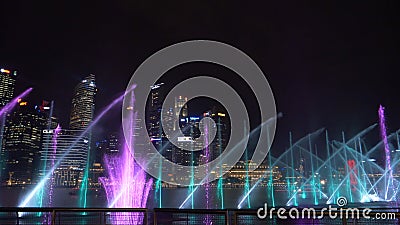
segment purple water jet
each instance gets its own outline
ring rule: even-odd
[[[386,165],[385,166],[385,170],[388,171],[387,179],[385,179],[385,200],[387,200],[388,192],[389,190],[393,190],[393,174],[391,165],[391,161],[389,145],[388,143],[386,129],[385,121],[384,108],[381,104],[378,111],[380,122],[381,137],[384,145],[385,155],[385,161]]]
[[[52,152],[50,157],[51,161],[51,167],[54,167],[56,154],[57,152],[57,139],[61,129],[60,125],[59,124],[53,132],[52,143]],[[49,190],[49,192],[47,196],[47,207],[51,207],[53,206],[53,202],[54,186],[55,182],[54,173],[52,173],[52,175],[50,178],[48,183],[47,184],[47,190]],[[45,213],[44,218],[44,224],[51,224],[52,217],[51,213]]]
[[[58,125],[54,131],[52,139],[53,149],[51,156],[51,168],[53,168],[55,164],[55,160],[57,151],[57,142],[58,134],[60,133],[61,129],[60,125]],[[55,183],[54,173],[53,173],[50,179],[49,186],[49,197],[48,206],[51,207],[53,202],[54,183]]]
[[[62,155],[60,159],[58,159],[53,168],[50,168],[50,170],[46,172],[44,176],[40,181],[23,199],[22,203],[19,204],[19,207],[26,207],[32,199],[36,194],[36,193],[42,189],[54,171],[60,164],[64,158],[68,155],[73,146],[75,146],[81,138],[88,134],[91,129],[96,126],[97,123],[115,106],[120,102],[121,102],[126,94],[125,92],[124,94],[120,96],[111,102],[108,106],[104,108],[101,112],[90,124],[76,139],[71,145],[71,147]],[[134,86],[128,90],[129,91],[133,90]]]
[[[205,147],[204,152],[205,162],[207,165],[210,159],[209,139],[208,134],[209,136],[209,125],[207,122],[204,127],[204,141]],[[205,191],[206,205],[206,209],[209,209],[210,207],[210,201],[209,197],[210,187],[209,181],[207,175],[205,186]],[[203,221],[203,224],[207,225],[211,225],[212,223],[211,219],[209,215],[206,215],[206,216]],[[208,164],[206,167],[206,174],[208,174],[209,170]]]
[[[110,208],[146,208],[147,200],[149,192],[152,186],[152,179],[146,181],[146,174],[134,161],[133,157],[128,147],[126,145],[120,153],[120,155],[114,156],[106,156],[104,160],[105,162],[105,166],[108,176],[99,178],[106,192],[107,200]],[[111,223],[114,225],[120,224],[118,219],[123,218],[124,221],[129,221],[129,224],[141,224],[143,221],[143,217],[142,213],[116,213],[112,217],[116,219]]]
[[[152,179],[146,180],[146,174],[143,169],[138,166],[134,159],[133,154],[134,149],[130,149],[129,146],[132,146],[133,138],[133,132],[135,125],[135,114],[133,111],[133,96],[131,107],[129,107],[130,112],[130,136],[129,134],[130,140],[126,140],[126,144],[118,155],[111,155],[105,156],[104,161],[106,172],[107,170],[108,177],[103,177],[99,178],[105,190],[109,208],[146,208],[148,196],[153,183]],[[143,223],[143,213],[135,212],[137,213],[114,213],[111,220],[113,225],[124,224],[128,221],[129,223],[134,225]]]

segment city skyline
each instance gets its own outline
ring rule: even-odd
[[[84,175],[84,171],[92,171],[92,166],[98,165],[101,169],[103,162],[103,156],[107,154],[112,155],[119,152],[124,140],[108,130],[107,139],[100,137],[92,138],[92,128],[83,136],[83,132],[92,124],[95,107],[97,89],[95,75],[89,74],[81,79],[73,90],[72,107],[70,111],[70,117],[69,126],[60,125],[58,117],[64,115],[55,115],[54,101],[42,100],[42,105],[35,105],[28,96],[20,97],[14,108],[10,108],[5,114],[7,118],[2,126],[4,130],[1,153],[1,180],[8,185],[27,185],[34,184],[49,171],[54,167],[54,186],[74,187],[80,184],[83,178],[93,174]],[[183,130],[185,137],[178,137],[178,146],[169,148],[170,154],[166,157],[176,163],[184,165],[204,163],[201,151],[190,159],[190,154],[183,152],[180,148],[189,143],[197,136],[205,136],[199,133],[199,120],[203,117],[214,118],[218,132],[218,137],[211,145],[214,150],[211,155],[212,160],[218,156],[216,149],[223,152],[228,132],[226,127],[229,120],[219,118],[228,118],[225,111],[216,111],[215,105],[201,116],[197,115],[194,117],[189,114],[187,97],[176,96],[174,108],[166,111],[171,121],[175,121],[174,116],[180,116],[179,129]],[[149,99],[149,114],[146,118],[148,124],[147,131],[151,134],[153,139],[167,139],[165,134],[160,135],[160,114],[163,101],[168,90],[163,88],[161,84],[150,87],[153,93]],[[18,85],[16,72],[2,68],[1,102],[12,104],[11,100],[17,98],[18,93],[14,93],[15,86]],[[91,185],[96,181],[91,180]],[[174,124],[174,130],[178,129]]]
[[[314,205],[329,204],[336,201],[338,195],[342,194],[352,202],[361,203],[380,201],[390,203],[398,200],[397,194],[400,189],[397,180],[400,176],[398,164],[400,153],[399,132],[386,134],[384,107],[380,106],[379,113],[380,132],[382,140],[374,146],[368,146],[366,134],[378,126],[372,125],[349,139],[343,132],[341,138],[331,137],[328,130],[322,129],[308,134],[300,139],[293,138],[290,132],[289,147],[281,154],[273,148],[261,165],[249,159],[248,151],[232,168],[226,164],[208,169],[209,174],[224,174],[219,179],[187,189],[194,192],[201,186],[207,194],[212,190],[217,190],[218,203],[212,206],[206,201],[207,207],[224,207],[225,201],[220,197],[229,189],[244,190],[245,196],[239,196],[238,209],[244,206],[251,208],[249,195],[257,188],[265,190],[265,197],[274,204],[278,202],[287,206],[298,206],[312,201]],[[133,157],[128,146],[113,133],[103,140],[91,140],[90,132],[97,120],[93,118],[97,91],[94,75],[90,74],[78,82],[73,92],[70,127],[66,130],[57,125],[57,119],[53,117],[53,102],[43,101],[41,106],[30,104],[22,97],[7,105],[7,116],[2,143],[2,188],[22,188],[40,185],[41,180],[47,181],[48,197],[40,197],[39,206],[52,204],[52,194],[54,190],[70,190],[69,195],[80,195],[79,206],[86,207],[88,192],[97,193],[95,198],[100,198],[105,187],[107,199],[111,190],[106,188],[115,186],[111,171],[118,167],[118,174],[123,175],[121,168],[140,169],[130,162],[130,167],[119,167],[119,161],[109,161],[126,156]],[[145,118],[134,118],[136,120],[146,119],[145,127],[131,127],[136,146],[146,146],[137,130],[148,131],[150,140],[164,157],[176,164],[188,166],[203,165],[219,156],[224,151],[229,133],[230,116],[214,107],[197,116],[191,115],[191,108],[185,96],[177,96],[173,98],[175,102],[170,109],[163,109],[163,100],[168,92],[165,83],[149,86],[150,93]],[[162,201],[158,194],[163,189],[179,190],[184,187],[181,182],[190,182],[194,175],[200,175],[193,170],[189,176],[181,175],[179,168],[162,179],[152,177],[141,170],[142,181],[148,176],[148,190],[154,190],[154,202],[162,207]],[[175,139],[163,130],[169,124],[173,130],[181,129],[183,136],[178,136],[176,146],[165,142]],[[184,152],[182,148],[193,149],[197,145],[193,140],[204,138],[204,143],[211,144],[196,153]],[[200,120],[209,117],[216,123],[210,127],[208,121],[203,124],[205,132],[197,133],[201,129]],[[166,169],[157,161],[148,161],[163,173]],[[216,137],[210,141],[211,127],[216,128]],[[152,158],[151,152],[135,155],[135,160],[141,161],[143,154],[148,154]],[[5,81],[2,90],[14,89]],[[96,148],[89,148],[91,142],[96,141]],[[189,198],[185,198],[180,207],[186,205]],[[386,161],[382,163],[383,152],[385,152]],[[11,97],[6,95],[2,97],[7,100]],[[104,182],[109,182],[109,186],[104,187]],[[390,183],[396,188],[387,188]],[[14,109],[8,106],[16,103]],[[126,110],[135,109],[129,105]],[[162,112],[166,117],[161,119]],[[390,170],[390,175],[385,173]]]
[[[7,120],[5,136],[5,145],[2,147],[9,151],[7,143],[19,143],[19,139],[13,139],[14,133],[6,132],[8,130],[26,126],[28,130],[24,137],[22,144],[29,144],[25,147],[21,145],[17,146],[20,150],[43,152],[47,149],[51,149],[53,132],[57,124],[57,119],[53,118],[50,120],[52,103],[43,101],[42,105],[34,107],[23,98],[18,100],[18,108],[8,112],[13,115]],[[88,164],[91,170],[91,165],[86,163],[86,157],[90,154],[84,153],[87,147],[85,143],[88,143],[88,137],[83,137],[82,141],[74,144],[76,145],[63,161],[60,166],[61,170],[57,170],[58,177],[56,184],[61,186],[64,182],[68,186],[74,186],[78,185],[75,179],[81,179],[79,173],[75,174],[71,173],[73,177],[74,181],[64,180],[64,176],[70,176],[68,169],[77,169],[83,171]],[[224,118],[226,115],[220,112],[211,110],[198,117],[194,117],[189,113],[191,109],[186,104],[188,99],[183,96],[175,96],[175,108],[165,111],[175,115],[179,115],[181,119],[179,125],[185,135],[193,137],[193,130],[184,133],[186,126],[198,128],[198,121],[203,117],[215,117],[214,120],[219,127],[221,123],[219,118]],[[152,90],[149,100],[149,115],[145,117],[150,120],[146,131],[150,132],[155,125],[155,131],[160,131],[159,123],[160,117],[150,112],[156,112],[161,113],[162,101],[166,93],[161,84],[148,88]],[[63,155],[73,142],[78,138],[80,130],[66,130],[64,129],[59,131],[57,154],[54,159],[59,160],[65,157]],[[97,90],[94,81],[94,75],[89,75],[81,80],[73,91],[75,94],[75,98],[81,98],[94,97]],[[78,101],[79,104],[87,104],[87,107],[73,107],[72,111],[77,109],[84,110],[74,114],[83,115],[83,121],[87,122],[81,129],[87,128],[92,120],[94,105],[94,99],[87,101]],[[178,153],[179,149],[171,148],[172,156],[165,156],[175,163],[184,164],[190,164],[189,155]],[[110,137],[109,141],[114,143],[106,143],[105,150],[102,154],[112,154],[120,152],[116,146],[122,147],[118,144],[119,138],[110,132]],[[224,150],[225,140],[221,141],[221,137],[217,137],[211,147],[214,150]],[[23,169],[28,171],[26,175],[35,173],[41,169],[31,167],[34,165],[29,165]],[[40,131],[43,131],[43,139],[41,144],[30,144],[30,140],[38,142],[40,138]],[[34,180],[31,175],[24,181],[16,182],[16,184],[28,183]],[[155,132],[151,137],[155,140],[165,136],[165,134],[160,135]],[[47,159],[41,156],[41,160],[49,161],[51,157],[49,153]],[[215,158],[219,155],[212,151],[211,159]],[[187,140],[181,139],[181,145],[187,145]],[[101,168],[101,161],[91,160],[94,162]],[[295,165],[303,160],[300,157],[300,161],[294,160]],[[38,124],[30,125],[29,121],[33,121]],[[201,163],[201,156],[198,162],[191,162],[194,164]],[[224,136],[228,135],[226,130],[221,134]],[[91,155],[98,154],[97,149]],[[261,168],[266,168],[266,161]],[[2,98],[10,99],[10,95]],[[177,111],[182,107],[182,112]],[[227,126],[225,121],[222,126]],[[71,123],[74,121],[71,116]],[[39,129],[34,129],[36,125]],[[96,139],[95,143],[101,139]],[[90,92],[87,96],[86,91]],[[31,162],[35,156],[32,156]],[[16,161],[15,158],[9,158]],[[77,125],[81,124],[80,120]],[[216,131],[221,135],[220,131]],[[76,129],[80,127],[73,127]],[[70,157],[72,160],[68,161]]]
[[[29,86],[33,86],[32,99],[55,99],[55,107],[63,114],[70,108],[72,93],[67,92],[86,74],[96,74],[99,93],[98,109],[104,108],[111,100],[123,92],[131,75],[144,59],[163,47],[185,40],[200,39],[218,40],[232,45],[244,51],[257,62],[265,73],[275,95],[278,111],[284,115],[277,123],[277,138],[273,145],[280,149],[285,149],[289,131],[293,131],[294,137],[300,137],[308,132],[324,127],[332,131],[332,135],[339,136],[342,130],[350,136],[359,130],[377,121],[376,110],[382,103],[386,108],[389,129],[400,124],[400,107],[396,102],[396,78],[399,73],[397,65],[399,32],[395,25],[399,18],[395,10],[398,3],[376,4],[366,2],[361,6],[355,3],[319,3],[310,8],[304,3],[296,2],[290,7],[280,3],[263,3],[249,9],[240,5],[217,3],[210,5],[193,3],[178,9],[185,11],[186,20],[180,20],[176,9],[167,3],[145,3],[141,4],[125,3],[110,5],[99,2],[96,7],[83,3],[78,8],[70,2],[59,8],[55,4],[5,2],[3,17],[0,23],[7,34],[1,37],[0,48],[3,52],[0,58],[0,65],[5,68],[17,69],[22,80],[17,88],[19,92]],[[200,73],[214,75],[230,80],[231,72],[208,65],[185,65],[166,74],[176,82],[184,77]],[[112,130],[119,131],[115,121],[120,121],[120,112],[111,112],[109,121],[102,121],[98,126],[98,131]],[[239,87],[238,91],[247,96],[248,90]],[[66,124],[69,117],[60,118],[61,123]],[[207,18],[196,16],[206,11]]]
[[[398,89],[400,70],[400,26],[399,1],[223,1],[100,1],[0,1],[0,222],[10,224],[130,224],[225,224],[400,224],[400,109]]]
[[[297,29],[292,29],[285,40],[280,39],[280,32],[274,33],[259,24],[254,24],[260,36],[253,36],[254,41],[247,44],[245,35],[238,35],[236,40],[226,36],[226,42],[244,51],[258,63],[269,81],[276,99],[277,111],[283,113],[283,117],[278,120],[276,137],[272,147],[279,152],[288,148],[289,132],[295,139],[322,127],[328,128],[332,137],[341,138],[343,130],[345,137],[350,137],[364,128],[379,121],[376,110],[380,104],[386,106],[388,133],[400,123],[400,107],[396,104],[394,75],[399,70],[393,63],[398,56],[393,53],[397,46],[389,44],[395,40],[396,33],[392,32],[393,26],[390,22],[395,20],[387,6],[380,6],[371,18],[379,17],[381,21],[377,22],[361,13],[373,9],[368,3],[364,9],[353,9],[354,15],[332,13],[332,18],[323,16],[321,21],[315,21],[307,17],[302,18]],[[138,53],[132,55],[119,49],[119,38],[97,36],[99,41],[117,40],[103,51],[103,47],[83,42],[73,37],[62,28],[54,28],[60,34],[65,34],[76,46],[77,55],[67,51],[63,56],[64,61],[50,56],[46,50],[36,52],[39,58],[46,59],[43,63],[32,67],[32,62],[37,58],[25,59],[36,46],[18,51],[28,51],[20,59],[7,45],[4,49],[7,54],[0,56],[0,66],[12,76],[16,70],[16,94],[28,87],[33,86],[33,91],[27,98],[29,102],[52,101],[54,105],[54,113],[63,128],[85,128],[90,120],[95,116],[115,97],[122,93],[131,74],[145,58],[166,45],[181,40],[182,34],[178,32],[177,37],[167,40],[143,40],[153,32],[146,32],[137,40],[125,46],[130,50],[136,49]],[[207,63],[187,63],[168,71],[157,83],[161,83],[166,92],[183,80],[201,74],[206,74],[220,79],[231,85],[245,101],[251,120],[251,128],[255,128],[260,121],[253,93],[234,72],[218,65]],[[94,129],[93,141],[100,141],[111,133],[121,134],[121,115],[120,106],[116,106]],[[198,116],[218,103],[205,99],[197,99],[189,102],[183,99],[175,103],[180,106],[187,102],[187,109],[181,111],[188,116]],[[92,100],[87,100],[87,95],[78,93],[84,79],[95,88]],[[32,16],[33,21],[44,18],[35,14],[43,9],[39,9],[35,12],[26,11],[19,20],[6,17],[9,24],[20,23],[25,17]],[[108,57],[95,55],[86,48],[104,53],[121,54],[120,62]],[[239,30],[246,30],[245,25],[256,18],[266,22],[266,16],[255,17],[251,16],[238,23]],[[33,34],[39,39],[30,40],[34,43],[44,44],[44,34],[52,34],[51,30]],[[211,26],[204,34],[211,39],[218,39],[222,33],[208,33],[216,27]],[[80,26],[75,27],[87,38],[101,31],[95,29],[92,34]],[[88,105],[88,113],[79,114],[77,105],[83,102]],[[305,33],[310,39],[318,38],[318,43],[312,43],[306,38],[296,35],[296,31]],[[158,138],[159,126],[154,125],[149,131],[150,135]],[[53,21],[44,21],[36,26],[42,29],[54,25]],[[50,39],[49,46],[60,47],[68,42],[62,38],[59,44]],[[358,30],[348,30],[352,27],[345,22],[351,19],[360,26]],[[369,135],[367,144],[375,143],[379,135]],[[335,29],[331,31],[322,26],[326,22],[333,23]],[[3,36],[11,45],[21,43],[22,39],[13,40]],[[110,24],[117,25],[120,21],[120,17],[110,18]],[[77,21],[59,21],[57,15],[52,15],[61,24],[73,24]],[[327,7],[320,4],[314,9],[307,9],[309,13]],[[367,24],[369,31],[384,31],[364,36]],[[299,43],[288,49],[281,49],[292,42]],[[196,32],[190,28],[187,36],[195,37]],[[370,53],[362,55],[363,47],[369,47]],[[371,73],[378,68],[383,68],[378,75]],[[150,44],[146,50],[137,43]],[[388,17],[381,17],[381,12],[389,13]],[[311,56],[319,54],[324,57],[317,59]],[[126,30],[114,29],[118,33],[128,32]],[[98,11],[104,10],[104,5],[100,4]],[[275,15],[271,18],[280,18],[285,15]],[[348,38],[337,39],[346,33]],[[96,110],[89,105],[94,104],[96,98]],[[291,28],[297,23],[286,23]],[[138,30],[146,29],[142,26],[137,26]],[[193,18],[194,23],[203,23]],[[274,42],[279,48],[271,47]],[[236,10],[234,3],[230,9]],[[211,13],[212,17],[217,17],[216,13]],[[147,18],[139,12],[138,16]],[[102,63],[106,58],[111,61]],[[114,6],[118,12],[120,6]],[[136,54],[142,55],[131,59]],[[27,6],[20,5],[21,10]],[[78,15],[84,19],[86,15]],[[232,32],[228,28],[224,32]],[[55,56],[61,56],[55,51]],[[282,62],[283,58],[290,60]],[[296,11],[292,13],[304,14]],[[177,114],[174,108],[172,113]],[[258,45],[264,47],[254,48]],[[365,71],[368,66],[372,68]],[[59,9],[62,14],[64,9]],[[51,5],[45,6],[51,9]],[[124,15],[133,9],[129,9]]]

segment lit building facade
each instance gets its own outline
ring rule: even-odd
[[[54,178],[56,186],[70,187],[74,187],[78,184],[78,180],[86,166],[86,160],[88,157],[88,145],[89,141],[87,137],[81,136],[79,135],[79,131],[62,129],[57,133],[56,138],[54,138],[55,133],[55,129],[44,129],[42,132],[43,142],[42,140],[41,160],[41,164],[46,166],[40,170],[40,174],[43,175],[52,169],[51,166],[55,165],[53,178]]]
[[[14,96],[14,92],[17,74],[17,72],[2,68],[0,70],[0,108],[4,106],[10,102],[10,101]],[[0,115],[0,141],[0,152],[3,148],[4,132],[4,126],[6,125],[6,121],[7,113],[2,114],[4,115]],[[0,158],[0,168],[4,167],[5,160],[1,160],[4,158]],[[4,169],[0,169],[0,176],[1,180],[3,180],[4,174],[2,174],[2,170]]]
[[[230,122],[229,118],[226,113],[219,111],[209,111],[205,113],[204,114],[205,117],[209,117],[213,119],[215,123],[214,122],[214,126],[212,129],[216,130],[216,135],[214,139],[210,144],[210,155],[211,159],[209,161],[215,160],[225,149],[227,145],[228,140],[230,133]]]
[[[49,161],[54,158],[56,162],[59,162],[57,168],[64,168],[81,169],[85,168],[86,164],[87,152],[86,150],[88,145],[88,138],[79,136],[77,130],[72,130],[62,129],[57,133],[55,155],[56,156],[52,157],[54,146],[54,142],[53,137],[55,129],[46,130],[46,128],[43,132],[43,136],[42,151],[48,151],[43,154],[42,160]],[[47,158],[43,158],[43,157],[47,156]]]
[[[95,98],[97,91],[95,80],[95,75],[91,74],[84,78],[75,88],[73,97],[72,102],[72,106],[70,120],[70,124],[69,128],[72,130],[84,130],[89,126],[93,119],[95,107]]]
[[[164,83],[159,83],[161,84],[157,84],[150,87],[151,89],[149,98],[148,98],[146,114],[146,127],[150,138],[160,138],[164,136],[162,131],[161,124],[161,113],[163,101],[165,97],[165,94]]]
[[[77,185],[77,177],[81,178],[83,174],[80,172],[84,170],[91,164],[87,160],[94,161],[89,158],[91,150],[91,131],[87,132],[84,136],[81,135],[84,130],[88,128],[93,120],[95,107],[95,99],[97,92],[95,77],[95,75],[90,74],[78,83],[74,90],[70,119],[69,130],[63,130],[59,136],[60,145],[57,142],[57,150],[60,154],[64,154],[68,153],[63,159],[56,171],[62,171],[63,176],[58,176],[55,173],[55,178],[59,186],[73,186]],[[61,157],[58,153],[56,157]]]
[[[21,185],[34,183],[38,173],[38,169],[40,165],[40,152],[42,137],[42,130],[48,125],[48,114],[37,107],[30,106],[27,102],[20,101],[17,109],[7,115],[6,126],[5,124],[3,143],[1,151],[2,167],[2,182],[6,181],[8,185]]]
[[[282,181],[283,176],[279,167],[277,166],[270,167],[266,164],[262,164],[259,166],[255,163],[249,160],[250,161],[240,161],[223,176],[225,180],[224,185],[229,186],[244,186],[247,179],[252,186],[257,182],[259,182],[258,186],[268,186],[269,182],[272,177],[273,185],[277,187],[286,185],[284,181]]]
[[[172,161],[178,164],[188,166],[199,165],[199,161],[201,156],[201,151],[188,151],[184,149],[198,149],[202,147],[203,143],[193,141],[197,138],[201,136],[199,125],[200,117],[194,116],[188,117],[184,117],[180,116],[179,126],[184,136],[177,138],[177,145],[173,147],[173,154]]]
[[[173,118],[177,118],[184,119],[188,117],[188,109],[187,104],[186,104],[188,100],[187,97],[178,96],[180,97],[175,97],[174,106],[174,111],[175,117]],[[178,128],[174,126],[174,130],[176,130]],[[176,124],[175,122],[174,125]]]
[[[14,93],[15,85],[16,81],[17,71],[12,71],[7,69],[1,68],[0,71],[0,107],[4,106],[14,97]]]
[[[164,83],[161,83],[150,86],[150,95],[148,99],[147,105],[146,116],[146,128],[152,143],[157,150],[168,160],[172,161],[172,144],[171,144],[163,131],[161,120],[161,114],[163,110],[164,113],[164,118],[167,118],[164,122],[168,123],[172,125],[172,121],[174,110],[172,109],[162,109],[162,105],[167,93],[165,89]],[[157,167],[159,162],[151,162]],[[143,129],[136,125],[136,129]]]

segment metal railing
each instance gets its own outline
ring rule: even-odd
[[[373,210],[368,213],[369,218],[363,218],[362,212],[363,208],[359,208],[360,213],[358,218],[356,212],[353,217],[353,211],[345,208],[332,211],[321,211],[321,209],[315,209],[315,217],[311,214],[309,218],[307,210],[305,218],[302,215],[303,208],[298,208],[299,216],[297,217],[293,214],[289,215],[289,209],[282,213],[281,212],[279,218],[276,210],[269,215],[264,219],[259,219],[256,210],[231,210],[232,220],[232,225],[245,225],[250,224],[254,225],[263,224],[263,225],[268,224],[291,225],[296,224],[341,225],[356,224],[375,225],[396,225],[400,225],[400,208],[373,208]],[[381,217],[378,220],[378,216],[386,215],[386,219]],[[332,218],[332,215],[336,215],[336,218]],[[281,218],[285,216],[285,220]],[[291,218],[292,215],[295,218]]]
[[[35,224],[48,225],[111,225],[117,224],[122,225],[141,224],[148,225],[148,210],[143,208],[0,208],[0,224],[3,225],[13,224],[24,225],[31,225]]]
[[[229,211],[225,210],[201,209],[184,209],[162,208],[155,208],[153,216],[153,223],[156,225],[167,225],[171,224],[190,225],[204,224],[223,225],[229,225],[229,214],[228,216]]]
[[[150,210],[142,208],[0,208],[0,225],[32,225],[36,224],[47,225],[119,225],[145,224],[164,225],[170,224],[185,225],[190,225],[211,224],[215,225],[274,224],[284,225],[305,224],[323,224],[336,225],[359,224],[371,225],[376,224],[400,224],[400,209],[396,208],[375,208],[369,213],[370,219],[362,218],[347,218],[343,216],[335,218],[331,218],[329,213],[336,212],[338,216],[341,211],[322,211],[316,208],[316,217],[305,218],[301,219],[295,218],[290,218],[289,210],[279,215],[288,217],[285,219],[279,218],[276,211],[264,219],[257,218],[257,210],[235,209],[218,210],[208,209],[187,209],[157,208]],[[384,219],[375,219],[381,215],[391,216]]]

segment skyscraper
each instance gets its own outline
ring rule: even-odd
[[[95,106],[95,98],[97,91],[95,80],[95,75],[91,74],[84,78],[75,88],[73,97],[72,102],[72,108],[70,118],[70,130],[83,130],[87,128],[93,119]]]
[[[203,143],[192,141],[200,136],[199,129],[199,123],[200,117],[190,116],[192,117],[181,118],[179,124],[182,132],[184,136],[177,138],[177,145],[173,147],[173,162],[181,165],[190,166],[197,165],[198,160],[200,151],[189,151],[184,149],[198,149]]]
[[[210,156],[212,161],[213,160],[214,160],[225,150],[230,133],[230,121],[228,117],[225,112],[213,110],[213,112],[207,112],[210,113],[206,116],[209,116],[213,119],[215,123],[214,128],[216,131],[216,135],[210,146],[211,152]]]
[[[21,184],[28,184],[33,183],[38,171],[41,143],[42,138],[41,135],[42,130],[47,126],[48,120],[48,114],[44,111],[39,110],[38,107],[33,107],[26,102],[20,101],[19,104],[19,108],[8,114],[4,132],[3,146],[1,150],[2,168],[2,181],[7,180],[8,185]]]
[[[0,107],[2,107],[8,104],[13,97],[14,95],[14,91],[16,80],[16,71],[12,71],[5,69],[1,68],[0,71]],[[6,119],[7,113],[2,114],[4,115],[0,115],[0,152],[3,148],[4,131],[4,127],[6,123]],[[0,178],[4,177],[4,175],[2,174],[4,166],[5,161],[1,157],[0,159]]]
[[[147,103],[146,118],[146,124],[148,133],[151,138],[159,138],[163,137],[160,120],[161,122],[161,112],[163,101],[165,97],[164,83],[159,83],[161,84],[156,84],[150,87],[151,89],[150,95]]]
[[[41,158],[42,164],[45,164],[44,170],[39,171],[42,174],[46,174],[47,171],[50,171],[52,164],[59,162],[54,172],[54,177],[56,186],[75,187],[78,183],[78,179],[86,165],[86,161],[88,157],[88,148],[89,138],[80,136],[76,130],[70,130],[62,129],[57,133],[56,140],[56,146],[54,141],[55,129],[43,129],[43,136]]]
[[[188,115],[188,111],[187,104],[186,104],[188,100],[187,97],[186,97],[178,96],[180,97],[176,97],[175,100],[174,110],[176,118],[180,117],[179,116],[183,117],[187,117]]]
[[[0,107],[4,106],[13,98],[15,85],[17,72],[16,71],[12,71],[5,69],[1,68],[3,69],[0,69]]]
[[[147,104],[146,113],[146,126],[148,134],[151,139],[152,143],[159,152],[165,157],[171,161],[172,155],[171,156],[172,151],[171,146],[163,131],[161,120],[161,116],[163,103],[167,93],[167,91],[165,88],[164,83],[161,83],[150,86],[151,89]],[[168,110],[164,110],[164,115],[167,118],[173,118],[173,109]],[[141,129],[139,126],[137,129]]]
[[[57,152],[63,152],[63,154],[68,155],[68,158],[63,157],[61,158],[62,162],[55,172],[55,178],[57,186],[73,186],[77,185],[77,179],[83,176],[85,177],[82,172],[86,168],[88,172],[91,159],[89,158],[91,146],[91,131],[87,132],[83,138],[80,134],[88,128],[94,117],[95,103],[95,98],[97,91],[95,80],[95,75],[90,74],[76,85],[72,101],[72,106],[70,118],[69,130],[64,130],[61,135],[58,136],[61,142],[57,142]]]

